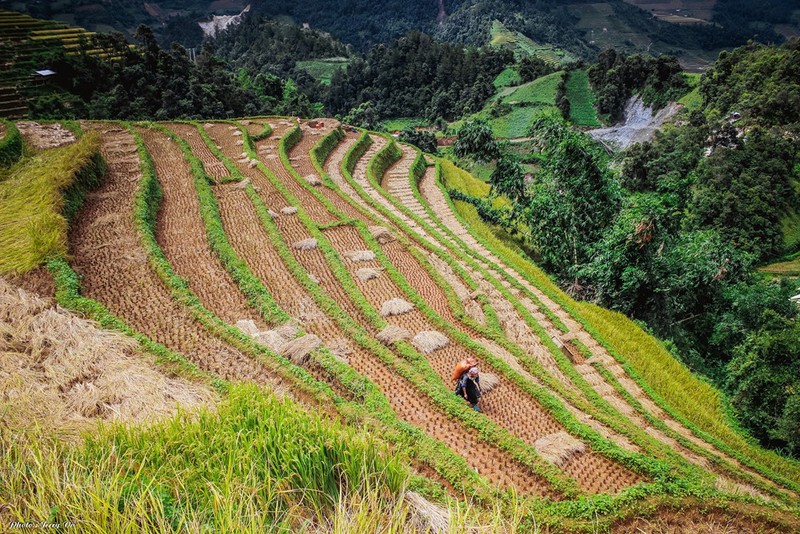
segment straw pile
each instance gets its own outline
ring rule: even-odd
[[[405,328],[395,325],[388,325],[376,335],[376,339],[385,344],[388,345],[400,340],[408,340],[411,336],[410,332]]]
[[[269,330],[261,332],[256,332],[252,337],[255,342],[265,346],[275,352],[280,352],[283,346],[287,343],[287,339],[282,336],[274,330]]]
[[[381,310],[381,315],[385,317],[403,314],[412,310],[414,305],[400,298],[394,298],[383,302]]]
[[[495,374],[491,373],[480,373],[480,383],[481,389],[483,393],[488,393],[500,384],[500,380]]]
[[[296,336],[299,331],[299,325],[292,321],[291,321],[279,326],[273,329],[276,332],[288,340],[288,339],[292,339]]]
[[[376,278],[380,275],[381,269],[371,268],[361,268],[356,271],[356,276],[363,282]]]
[[[534,447],[543,459],[552,463],[558,467],[562,467],[573,457],[584,453],[586,449],[584,444],[566,432],[561,431],[556,433],[547,435],[540,438],[534,443]]]
[[[449,343],[449,339],[443,334],[437,331],[431,331],[421,331],[414,337],[412,341],[415,347],[425,354],[427,354],[444,347]]]
[[[258,164],[258,160],[256,159],[250,159],[248,165],[249,168],[251,169],[255,168]]]
[[[382,226],[370,226],[369,229],[370,234],[381,244],[385,244],[394,241],[394,236],[390,233],[388,229]]]
[[[274,219],[278,214],[273,211],[274,210],[268,209],[268,214],[270,218]]]
[[[403,498],[404,502],[408,505],[410,513],[409,524],[411,532],[429,532],[432,534],[443,534],[450,531],[450,513],[448,509],[432,503],[417,493],[413,492],[406,492]]]
[[[232,188],[237,190],[241,190],[245,189],[247,185],[251,183],[251,179],[250,178],[246,178],[233,185]]]
[[[337,358],[345,363],[349,363],[349,355],[353,352],[349,342],[343,338],[336,338],[329,343],[329,347],[331,354]]]
[[[249,319],[244,319],[236,322],[236,327],[249,336],[253,336],[259,333],[259,329],[253,320]]]
[[[3,404],[3,425],[13,431],[36,426],[51,428],[67,437],[78,437],[81,431],[90,428],[97,419],[139,422],[172,415],[179,404],[186,409],[215,403],[216,396],[207,388],[181,379],[169,378],[151,366],[149,356],[142,356],[135,341],[121,334],[99,329],[95,323],[76,316],[27,291],[13,287],[0,277],[0,398]]]
[[[284,345],[280,352],[284,356],[289,358],[296,364],[302,364],[306,362],[310,353],[322,345],[320,338],[312,333],[307,335],[294,339]]]
[[[243,140],[237,140],[235,143],[236,146],[243,146],[244,143]]]
[[[291,206],[288,206],[281,208],[280,212],[286,215],[292,215],[297,213],[298,209],[299,208]]]
[[[370,250],[354,250],[344,252],[345,257],[349,259],[354,262],[360,262],[371,261],[375,259],[375,254]]]
[[[293,248],[300,250],[312,250],[317,248],[317,240],[314,238],[308,238],[294,243]]]
[[[314,186],[319,186],[323,183],[322,182],[318,176],[311,174],[304,177],[307,182],[309,185]]]
[[[237,129],[238,130],[233,131],[232,135],[238,137],[243,135],[241,131]]]

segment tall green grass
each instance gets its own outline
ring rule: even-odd
[[[49,258],[65,255],[67,250],[67,220],[71,218],[77,209],[77,200],[84,189],[102,177],[105,163],[99,153],[100,139],[96,134],[89,133],[75,143],[64,147],[43,151],[14,165],[0,185],[0,274],[23,273],[34,268]]]
[[[9,166],[19,160],[22,155],[23,145],[21,135],[15,124],[10,121],[2,120],[2,124],[4,124],[6,129],[5,135],[0,140],[0,167]]]
[[[11,521],[77,522],[80,532],[152,532],[207,531],[240,532],[292,531],[326,523],[339,504],[357,495],[377,497],[378,502],[390,502],[404,487],[408,475],[401,461],[370,435],[308,412],[289,398],[280,399],[251,385],[235,385],[215,410],[203,409],[196,413],[181,413],[164,422],[149,427],[116,425],[100,428],[76,449],[40,436],[4,436],[0,446],[4,458],[0,499],[6,504],[0,515],[6,525]]]

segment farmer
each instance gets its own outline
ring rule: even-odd
[[[480,412],[480,408],[478,406],[478,401],[482,393],[480,383],[479,371],[477,367],[472,367],[463,375],[458,385],[459,389],[457,392],[459,394],[469,402],[474,410]]]

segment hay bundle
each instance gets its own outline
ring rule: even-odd
[[[380,275],[381,269],[371,268],[361,268],[356,271],[356,276],[363,282],[376,278]]]
[[[299,325],[295,322],[291,321],[272,329],[277,333],[283,337],[287,340],[294,339],[299,331]]]
[[[319,278],[317,276],[312,273],[308,273],[308,276],[311,281],[316,284],[319,284],[320,282]]]
[[[448,509],[432,503],[417,493],[413,492],[406,492],[403,498],[404,502],[408,505],[410,513],[409,524],[411,527],[410,531],[429,532],[433,534],[442,534],[450,531],[450,513]]]
[[[584,444],[566,432],[561,431],[556,433],[547,435],[540,438],[534,443],[534,447],[543,459],[552,463],[558,467],[562,467],[573,457],[584,453],[586,449]]]
[[[244,144],[243,140],[237,140],[235,143],[236,146],[242,146]]]
[[[344,254],[347,258],[354,262],[367,261],[371,261],[375,259],[375,253],[369,250],[354,250],[352,251],[346,251]]]
[[[241,131],[237,129],[231,134],[234,136],[238,137],[243,135]]]
[[[294,243],[293,248],[300,250],[312,250],[317,248],[317,240],[314,238],[308,238]]]
[[[270,218],[274,219],[278,214],[273,211],[274,210],[268,209],[268,214]]]
[[[322,185],[322,182],[320,178],[315,175],[311,174],[304,177],[307,182],[312,186],[318,186]]]
[[[250,159],[248,165],[249,168],[251,169],[255,168],[258,164],[258,160],[254,159]]]
[[[247,152],[243,152],[240,154],[240,158],[247,159],[249,159],[249,156]]]
[[[347,340],[342,338],[336,338],[329,343],[329,347],[331,354],[337,358],[345,363],[349,363],[349,356],[352,352],[352,348]]]
[[[425,354],[427,354],[444,347],[449,343],[449,339],[443,334],[437,331],[431,331],[421,331],[412,339],[413,343],[419,350]]]
[[[382,245],[391,242],[395,240],[394,236],[390,233],[388,229],[382,226],[370,226],[369,229],[371,235]]]
[[[500,380],[495,374],[491,373],[480,373],[480,381],[481,389],[484,394],[489,392],[499,385]]]
[[[281,208],[280,212],[286,215],[292,215],[297,213],[298,209],[299,208],[291,206],[288,206]]]
[[[213,124],[209,123],[205,123],[203,126],[205,127],[203,128],[209,129],[213,127]]]
[[[232,188],[237,190],[241,190],[245,189],[247,185],[251,183],[251,182],[250,178],[246,178],[232,186]]]
[[[268,331],[258,332],[253,336],[253,340],[257,343],[263,345],[276,352],[281,352],[282,349],[287,342],[287,339],[274,330],[266,330]]]
[[[250,336],[256,335],[259,331],[257,326],[253,320],[249,319],[244,319],[236,322],[236,327],[246,334]]]
[[[388,325],[376,335],[376,339],[383,343],[388,345],[400,340],[408,340],[411,336],[410,332],[405,328],[395,325]]]
[[[281,355],[289,358],[296,364],[302,364],[307,360],[310,353],[322,345],[320,338],[312,333],[307,335],[294,339],[286,343],[280,351]]]
[[[412,304],[400,298],[394,298],[383,302],[381,310],[381,315],[385,317],[403,314],[409,312],[414,308]]]

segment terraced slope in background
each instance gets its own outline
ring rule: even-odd
[[[440,186],[445,174],[460,172],[447,162],[428,161],[414,149],[375,134],[342,131],[332,119],[299,123],[294,119],[262,118],[238,122],[180,123],[135,126],[88,123],[83,126],[100,132],[109,169],[105,184],[89,196],[70,233],[71,264],[82,278],[83,294],[102,303],[132,329],[182,355],[213,375],[288,390],[318,407],[321,398],[332,399],[322,409],[341,418],[356,417],[410,454],[418,471],[455,496],[487,502],[497,500],[544,525],[584,528],[601,518],[605,524],[687,498],[734,508],[749,505],[796,511],[800,471],[793,462],[748,457],[721,438],[699,432],[675,415],[617,360],[616,349],[594,333],[554,292],[468,228]],[[451,370],[458,359],[475,356],[485,377],[494,376],[498,383],[483,395],[478,413],[452,393]]]

